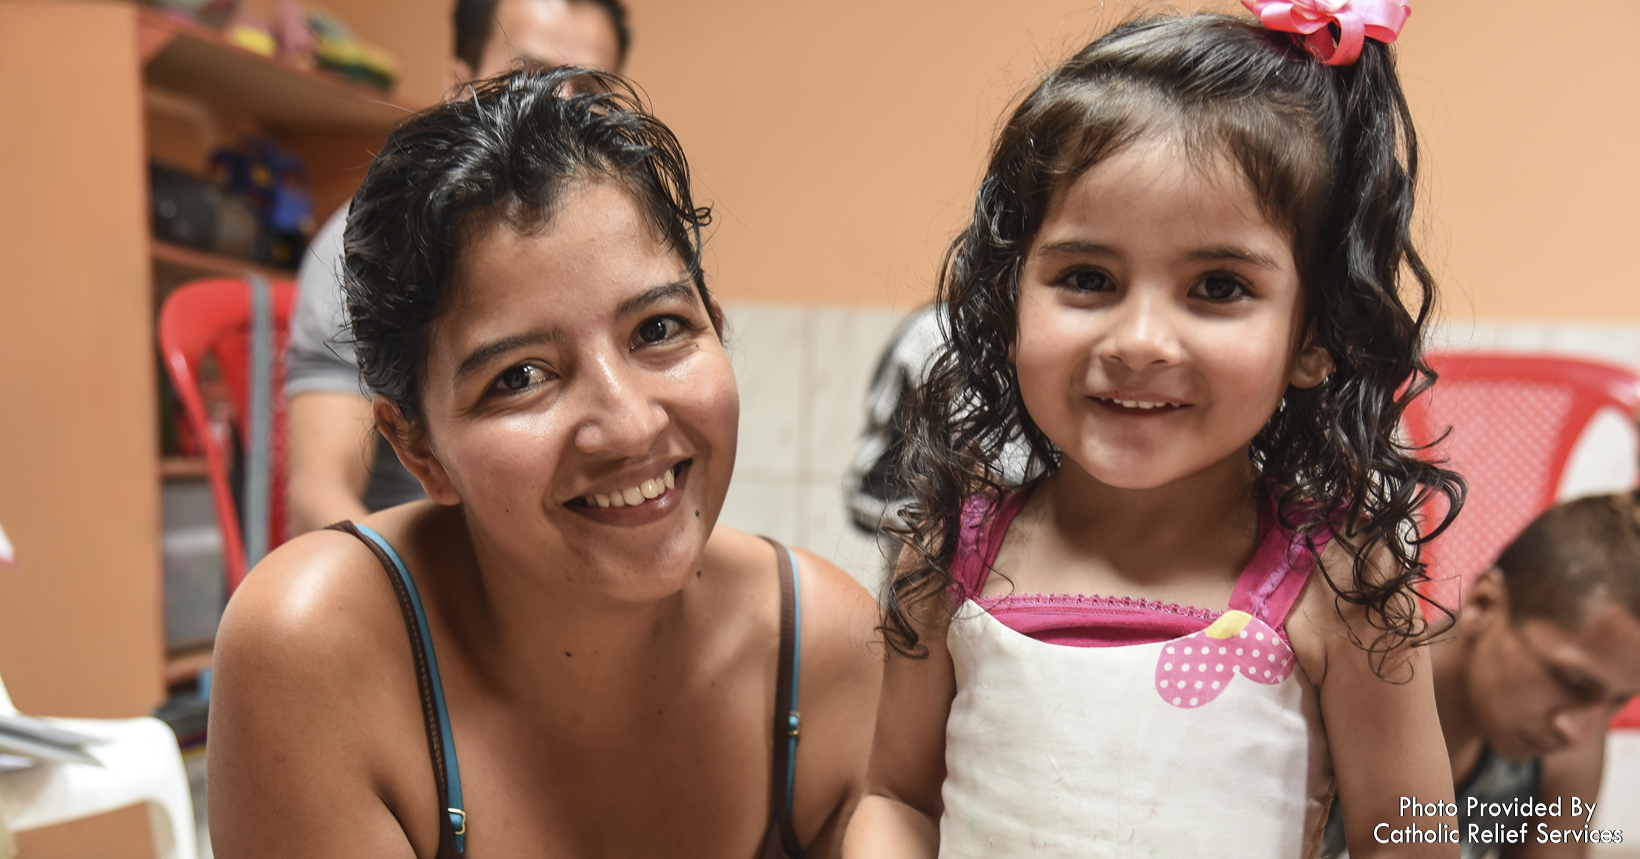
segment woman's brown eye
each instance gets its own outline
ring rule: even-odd
[[[503,372],[497,380],[498,387],[511,391],[517,391],[528,387],[540,379],[541,371],[533,365],[519,365]]]
[[[678,324],[677,320],[667,317],[658,317],[644,321],[640,326],[637,333],[640,340],[650,344],[661,342],[673,335]]]

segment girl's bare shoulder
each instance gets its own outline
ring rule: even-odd
[[[1301,668],[1315,685],[1320,686],[1325,680],[1329,663],[1343,657],[1365,657],[1365,646],[1375,643],[1382,631],[1373,625],[1365,607],[1339,598],[1338,590],[1355,590],[1363,577],[1373,584],[1387,581],[1396,574],[1390,553],[1382,550],[1373,554],[1363,569],[1358,571],[1355,555],[1338,540],[1333,540],[1323,549],[1286,621],[1286,631]]]

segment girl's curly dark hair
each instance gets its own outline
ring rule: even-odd
[[[467,98],[430,108],[401,123],[387,139],[351,203],[344,236],[343,287],[361,373],[370,389],[392,401],[412,427],[421,420],[421,382],[427,359],[430,326],[451,305],[450,279],[467,240],[477,231],[499,222],[526,234],[547,226],[565,194],[580,180],[603,178],[620,183],[633,197],[655,231],[681,257],[706,308],[712,307],[701,266],[701,229],[710,222],[710,210],[692,202],[686,157],[673,133],[649,112],[631,83],[612,73],[564,67],[546,71],[518,70],[470,85]]]
[[[1380,657],[1394,647],[1428,638],[1417,585],[1426,579],[1419,545],[1445,528],[1463,504],[1462,478],[1422,458],[1396,435],[1402,411],[1435,379],[1421,352],[1421,333],[1435,300],[1435,283],[1409,236],[1417,168],[1416,138],[1389,48],[1369,39],[1357,63],[1339,68],[1320,64],[1292,37],[1232,16],[1206,14],[1154,18],[1128,23],[1093,42],[1038,83],[1006,120],[978,191],[972,220],[947,251],[937,291],[945,342],[910,405],[903,473],[914,499],[903,511],[908,556],[885,590],[884,637],[903,656],[924,655],[915,623],[920,603],[945,597],[965,498],[1009,489],[998,464],[1011,440],[1030,451],[1030,474],[1058,468],[1061,454],[1026,413],[1008,351],[1016,335],[1018,288],[1025,257],[1055,193],[1105,159],[1143,139],[1168,138],[1193,160],[1227,157],[1246,175],[1269,221],[1291,231],[1309,326],[1335,362],[1336,372],[1314,389],[1289,388],[1282,404],[1250,445],[1250,455],[1284,524],[1307,539],[1330,528],[1354,558],[1348,576],[1321,570],[1340,601],[1363,606],[1380,635],[1365,647]],[[1445,500],[1445,514],[1420,538],[1417,517],[1435,499]]]

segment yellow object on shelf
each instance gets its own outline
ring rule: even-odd
[[[259,54],[271,57],[276,55],[278,50],[277,42],[271,34],[265,31],[254,27],[243,25],[236,25],[228,28],[225,32],[225,37],[229,42]]]

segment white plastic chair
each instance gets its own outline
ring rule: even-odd
[[[106,744],[92,745],[86,750],[103,763],[104,767],[67,763],[43,763],[27,769],[0,774],[0,820],[14,833],[99,814],[141,802],[148,807],[156,859],[198,859],[197,837],[188,780],[174,733],[165,723],[150,717],[121,720],[51,718],[45,720],[64,729],[108,740]],[[17,713],[0,680],[0,714]]]

